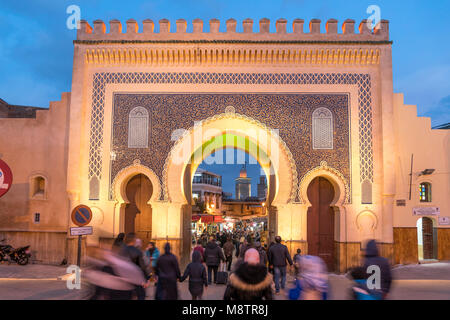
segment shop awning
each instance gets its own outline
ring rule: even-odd
[[[201,218],[201,222],[204,223],[210,223],[214,222],[214,216],[210,215],[205,215],[207,216],[202,216]]]

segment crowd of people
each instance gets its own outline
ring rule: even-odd
[[[269,245],[261,243],[261,236],[256,232],[237,231],[232,233],[220,232],[216,234],[203,233],[195,242],[191,255],[191,261],[182,273],[176,256],[172,254],[170,244],[166,242],[162,255],[154,242],[150,242],[144,250],[142,242],[134,233],[120,234],[114,242],[111,250],[93,249],[89,255],[89,267],[86,272],[86,278],[95,288],[91,299],[145,299],[148,286],[154,285],[155,300],[175,300],[179,299],[178,282],[188,281],[188,289],[193,300],[201,299],[208,287],[212,285],[225,285],[223,300],[272,300],[275,296],[284,292],[287,298],[294,300],[303,299],[313,299],[326,300],[329,295],[329,284],[327,267],[320,257],[302,254],[299,248],[292,258],[288,249],[279,235]],[[390,289],[392,279],[388,260],[379,256],[376,241],[370,240],[364,252],[364,265],[352,269],[347,273],[353,282],[350,294],[351,298],[361,300],[372,300],[385,299]],[[368,285],[367,267],[376,265],[381,271],[381,288]],[[295,280],[287,289],[287,275],[290,271]]]

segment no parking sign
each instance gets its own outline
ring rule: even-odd
[[[11,169],[9,167],[5,162],[0,159],[0,197],[1,197],[7,193],[11,187],[13,178]]]
[[[88,206],[84,205],[79,205],[73,209],[71,217],[74,224],[80,227],[82,227],[86,225],[91,221],[92,217],[92,212],[90,208]]]

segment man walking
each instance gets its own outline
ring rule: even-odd
[[[231,267],[232,263],[234,246],[232,240],[229,236],[223,247],[224,252],[227,264],[227,270],[230,271],[231,271]]]
[[[141,269],[146,280],[148,281],[149,276],[146,265],[144,260],[142,251],[136,248],[136,237],[135,233],[129,233],[125,236],[124,243],[125,245],[121,248],[120,255],[128,259],[135,264]],[[145,300],[146,294],[145,289],[148,284],[144,283],[141,285],[136,286],[136,294],[138,300]]]
[[[214,283],[217,283],[217,274],[218,268],[220,264],[220,261],[225,261],[225,258],[221,248],[220,248],[216,242],[214,237],[212,236],[206,247],[204,255],[208,271],[208,284],[212,284],[212,271],[214,274]]]
[[[156,264],[155,273],[157,277],[157,285],[155,295],[155,300],[177,300],[178,298],[177,280],[181,279],[181,275],[179,267],[178,261],[175,255],[171,253],[171,248],[170,243],[166,243],[164,247],[164,254],[159,257]]]
[[[273,266],[275,279],[275,285],[276,293],[278,294],[280,290],[280,276],[281,278],[281,289],[285,290],[286,276],[286,265],[287,267],[286,259],[291,267],[293,263],[287,248],[285,245],[281,244],[281,237],[276,235],[275,240],[275,244],[270,247],[269,252],[269,264]]]
[[[384,258],[379,255],[379,251],[375,240],[370,240],[367,244],[364,253],[364,263],[363,268],[367,271],[369,267],[377,266],[380,270],[380,287],[376,290],[378,294],[382,299],[386,299],[391,287],[392,279],[391,268],[388,259]]]

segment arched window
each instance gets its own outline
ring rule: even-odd
[[[148,148],[148,136],[149,120],[149,116],[148,112],[145,108],[141,107],[134,107],[130,112],[129,116],[128,139],[128,148]]]
[[[431,184],[427,182],[426,182],[419,184],[419,196],[420,202],[431,202]]]
[[[333,119],[332,112],[328,109],[324,107],[320,107],[315,110],[312,115],[312,141],[313,149],[333,149]]]

